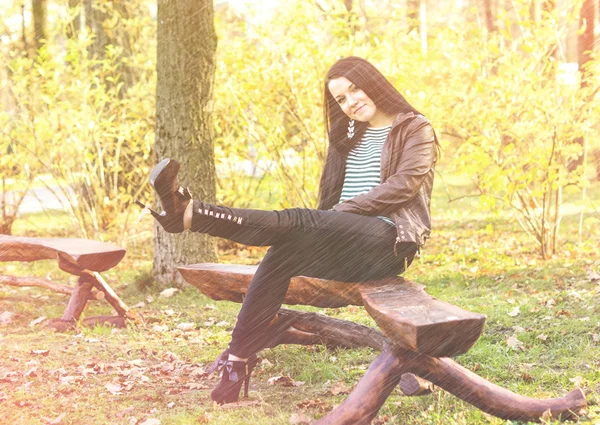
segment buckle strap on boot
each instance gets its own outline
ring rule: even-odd
[[[188,200],[192,199],[192,194],[189,188],[190,187],[183,187],[181,185],[175,193],[181,200]]]

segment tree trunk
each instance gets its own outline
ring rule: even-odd
[[[484,5],[486,25],[488,33],[489,34],[496,32],[497,28],[496,29],[495,19],[492,7],[492,0],[484,0]]]
[[[415,30],[418,30],[419,26],[420,1],[421,0],[407,0],[407,5],[406,5],[408,24],[408,32]]]
[[[589,75],[586,65],[591,59],[591,55],[594,48],[595,38],[596,7],[595,0],[584,0],[580,13],[580,27],[583,31],[579,33],[578,46],[578,60],[579,68],[582,72],[581,76],[581,87],[585,87],[588,85]]]
[[[95,35],[93,42],[89,48],[88,55],[91,57],[95,56],[100,58],[104,57],[104,52],[106,45],[110,43],[109,37],[103,27],[103,23],[107,18],[107,14],[102,9],[97,6],[94,6],[94,0],[84,0],[85,19],[86,24],[90,31],[94,33]]]
[[[155,153],[157,161],[168,157],[178,160],[182,165],[178,178],[182,185],[189,186],[195,198],[214,202],[216,189],[211,114],[210,105],[215,68],[214,61],[217,41],[214,25],[212,0],[158,0],[157,64],[157,101]],[[186,232],[182,234],[167,234],[156,222],[155,226],[154,263],[154,272],[157,282],[163,286],[183,282],[177,271],[177,265],[214,261],[216,257],[214,245],[208,236]]]
[[[32,10],[34,26],[35,38],[34,44],[36,52],[41,47],[43,39],[46,39],[46,7],[45,0],[32,0]]]
[[[66,31],[67,37],[73,38],[79,33],[81,25],[81,11],[80,9],[69,24]],[[80,6],[80,0],[69,0],[68,5],[70,9],[73,9]]]
[[[542,17],[542,12],[541,1],[543,0],[531,0],[530,9],[530,19],[534,22],[540,22]]]

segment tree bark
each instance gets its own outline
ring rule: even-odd
[[[79,10],[72,20],[67,28],[67,37],[73,38],[79,33],[81,25],[81,10]],[[69,8],[72,9],[76,8],[80,6],[80,0],[69,0],[68,3]]]
[[[496,32],[497,28],[496,29],[495,19],[492,7],[492,0],[484,0],[484,4],[485,16],[487,30],[489,34]]]
[[[36,52],[41,47],[43,39],[46,39],[46,0],[32,0],[32,10],[34,26],[35,38],[34,44]]]
[[[580,28],[584,30],[579,33],[578,48],[578,60],[579,68],[581,71],[581,87],[586,87],[590,76],[586,66],[591,59],[591,55],[593,51],[595,42],[596,5],[594,0],[584,0],[580,13]]]
[[[57,283],[48,279],[33,277],[19,277],[3,275],[0,275],[0,284],[2,284],[20,287],[32,287],[32,286],[45,288],[55,292],[67,295],[71,295],[73,291],[73,288],[68,286]]]
[[[94,7],[94,0],[84,0],[85,18],[86,25],[95,35],[92,45],[89,48],[88,53],[90,57],[96,56],[100,58],[104,57],[104,51],[107,44],[109,44],[110,40],[103,27],[103,22],[107,17],[106,13],[98,7]]]
[[[217,40],[214,25],[212,0],[193,1],[189,0],[158,0],[157,64],[157,101],[155,153],[157,162],[168,157],[178,160],[182,165],[179,177],[181,184],[189,186],[195,198],[212,202],[215,198],[216,186],[212,132],[211,101],[215,67],[214,63]],[[175,235],[166,233],[156,222],[155,231],[154,273],[159,286],[171,285],[175,280],[179,285],[183,282],[177,271],[178,265],[204,261],[214,261],[216,256],[213,242],[205,235],[187,233]]]

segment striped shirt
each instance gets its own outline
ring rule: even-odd
[[[379,128],[368,128],[363,135],[360,142],[349,152],[346,164],[345,178],[340,197],[340,202],[350,199],[367,192],[374,187],[380,184],[381,154],[384,143],[391,129],[391,125]],[[392,224],[394,224],[388,217],[379,217]]]

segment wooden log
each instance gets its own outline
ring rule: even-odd
[[[448,358],[436,358],[420,355],[411,355],[410,371],[430,381],[434,384],[485,412],[503,419],[508,420],[539,422],[545,415],[555,419],[566,420],[581,414],[587,405],[583,391],[579,387],[573,390],[563,397],[548,399],[537,399],[519,395],[496,385],[482,378]]]
[[[351,304],[360,305],[364,304],[368,312],[391,340],[410,349],[433,356],[453,356],[467,352],[481,335],[486,317],[440,301],[425,293],[424,286],[399,278],[394,278],[364,283],[339,282],[300,276],[291,279],[290,287],[284,300],[285,304],[305,304],[322,307],[334,307]],[[186,281],[197,287],[206,295],[216,300],[242,301],[255,270],[256,266],[246,266],[206,263],[178,267]]]
[[[4,275],[0,275],[0,284],[21,287],[41,287],[59,293],[69,295],[73,292],[73,288],[65,285],[60,284],[51,280],[43,278],[31,277],[19,277]]]
[[[381,350],[386,342],[389,342],[385,336],[379,331],[375,329],[348,321],[339,319],[331,318],[321,314],[310,312],[304,312],[286,309],[280,309],[279,315],[283,321],[289,318],[289,326],[300,331],[319,336],[320,343],[330,348],[347,348],[370,347],[377,350]]]
[[[538,422],[546,416],[555,419],[567,420],[582,413],[587,405],[583,392],[578,388],[563,397],[548,399],[536,399],[519,395],[498,386],[480,377],[448,358],[435,358],[396,346],[392,347],[387,346],[376,359],[353,391],[344,402],[314,424],[321,425],[367,424],[377,413],[391,391],[387,385],[396,385],[403,374],[412,373],[431,382],[485,412],[503,419]]]
[[[395,280],[377,287],[366,287],[360,289],[366,309],[383,331],[394,343],[415,351],[435,357],[450,357],[465,353],[469,350],[481,335],[486,317],[485,315],[470,312],[436,299],[425,292],[423,287],[412,283],[401,278]],[[403,281],[399,285],[398,280]]]
[[[59,255],[63,257],[69,262],[82,268],[97,272],[109,270],[121,261],[126,252],[123,248],[108,243],[91,240],[71,238],[35,238],[5,235],[0,235],[0,261],[23,261],[27,262],[48,259],[56,259]]]
[[[122,301],[114,291],[104,280],[97,271],[92,273],[94,280],[94,285],[99,291],[103,292],[106,300],[115,310],[119,316],[126,316],[129,310],[128,306]]]
[[[187,282],[198,288],[202,293],[215,300],[227,300],[241,303],[247,291],[248,286],[258,266],[252,266],[210,263],[202,263],[178,267],[179,271]],[[292,279],[284,300],[284,304],[293,305],[308,305],[325,308],[333,308],[351,305],[362,305],[362,298],[359,290],[361,286],[377,286],[377,284],[367,283],[351,283],[297,276]]]
[[[68,261],[63,256],[59,256],[58,264],[60,269],[71,274],[76,275],[87,282],[90,282],[98,291],[102,291],[106,300],[117,312],[121,316],[125,316],[129,309],[127,306],[104,280],[99,273],[84,269],[79,268],[78,266]]]
[[[406,368],[404,359],[396,355],[390,347],[386,346],[380,354],[372,363],[363,377],[348,397],[330,413],[313,423],[313,425],[365,425],[370,424],[391,392],[398,383]]]
[[[404,373],[401,377],[399,384],[401,390],[405,395],[410,396],[419,396],[428,395],[432,393],[434,389],[434,385],[430,382],[411,373]]]
[[[67,295],[71,295],[74,289],[73,287],[61,284],[48,279],[33,277],[19,277],[3,275],[0,275],[0,284],[4,284],[12,286],[23,287],[40,287],[48,289],[55,292]],[[88,301],[99,300],[104,299],[104,295],[101,291],[93,290],[89,295]]]
[[[348,321],[332,318],[316,313],[298,311],[286,309],[280,309],[276,320],[272,325],[272,339],[266,343],[265,348],[270,348],[282,344],[295,344],[306,345],[321,344],[331,349],[336,348],[347,348],[370,347],[380,351],[388,340],[380,331]]]
[[[92,317],[86,318],[82,321],[82,325],[88,327],[94,327],[98,325],[111,326],[117,328],[122,328],[126,327],[126,322],[125,317],[121,316],[96,316]]]
[[[126,325],[126,321],[124,317],[120,316],[95,316],[81,320],[81,325],[87,327],[93,327],[99,325],[107,325],[119,328],[124,328]],[[54,319],[50,319],[47,325],[57,332],[63,332],[73,330],[77,328],[79,322],[74,320]]]
[[[93,284],[84,278],[80,277],[77,284],[72,293],[67,307],[61,318],[64,321],[78,321],[86,305],[92,290]]]
[[[50,319],[48,322],[48,327],[52,328],[55,332],[64,332],[75,329],[77,326],[77,321],[73,320],[54,319]]]

